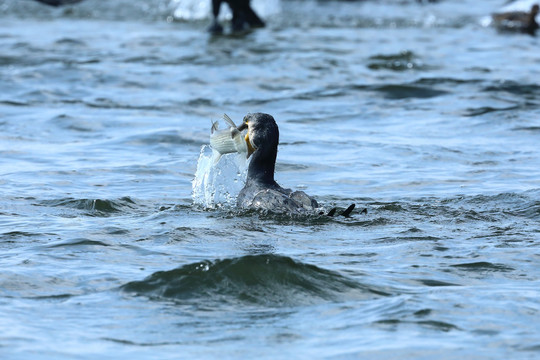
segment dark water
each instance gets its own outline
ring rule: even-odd
[[[532,359],[540,357],[540,84],[539,38],[500,32],[482,25],[482,17],[498,9],[503,2],[462,0],[421,5],[414,1],[296,1],[266,2],[267,28],[239,36],[210,37],[204,32],[209,20],[195,15],[197,1],[90,1],[65,9],[50,9],[28,0],[0,0],[0,355],[1,359],[215,358]],[[292,217],[241,212],[229,208],[203,209],[192,201],[192,186],[201,147],[208,143],[210,122],[227,112],[237,123],[248,111],[272,113],[281,129],[276,178],[283,186],[306,191],[326,207],[356,204],[368,214],[355,213],[352,218]]]

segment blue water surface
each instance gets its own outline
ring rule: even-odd
[[[500,32],[488,25],[490,14],[502,6],[504,1],[334,1],[288,0],[252,3],[267,23],[266,29],[211,37],[205,30],[210,22],[207,1],[91,0],[63,8],[50,8],[30,0],[0,0],[0,358],[5,359],[175,359],[182,358],[534,359],[540,357],[540,115],[540,44],[537,37]],[[352,218],[301,217],[240,211],[229,204],[207,208],[194,201],[192,184],[202,148],[209,142],[210,124],[226,113],[238,124],[248,112],[272,113],[281,129],[276,178],[281,185],[313,195],[326,209],[358,204]]]

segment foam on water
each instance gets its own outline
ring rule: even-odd
[[[244,185],[247,174],[247,162],[244,154],[228,154],[224,155],[217,161],[210,146],[204,145],[201,150],[197,165],[197,169],[192,184],[192,196],[194,204],[207,209],[211,209],[221,207],[231,207],[235,206],[237,196]]]

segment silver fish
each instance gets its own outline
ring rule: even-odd
[[[230,128],[223,130],[219,130],[219,124],[217,121],[212,123],[210,141],[210,146],[215,152],[216,157],[214,162],[217,162],[221,156],[221,155],[235,152],[248,154],[248,147],[246,141],[237,127],[227,114],[223,114],[223,118]]]

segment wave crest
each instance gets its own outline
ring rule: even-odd
[[[378,296],[385,296],[389,294],[346,277],[339,273],[296,261],[288,257],[273,255],[250,255],[241,257],[212,261],[206,261],[185,265],[174,270],[157,272],[140,281],[134,281],[121,286],[122,291],[159,299],[171,299],[177,301],[193,301],[209,303],[245,303],[254,305],[277,306],[287,306],[353,299],[368,299]]]

